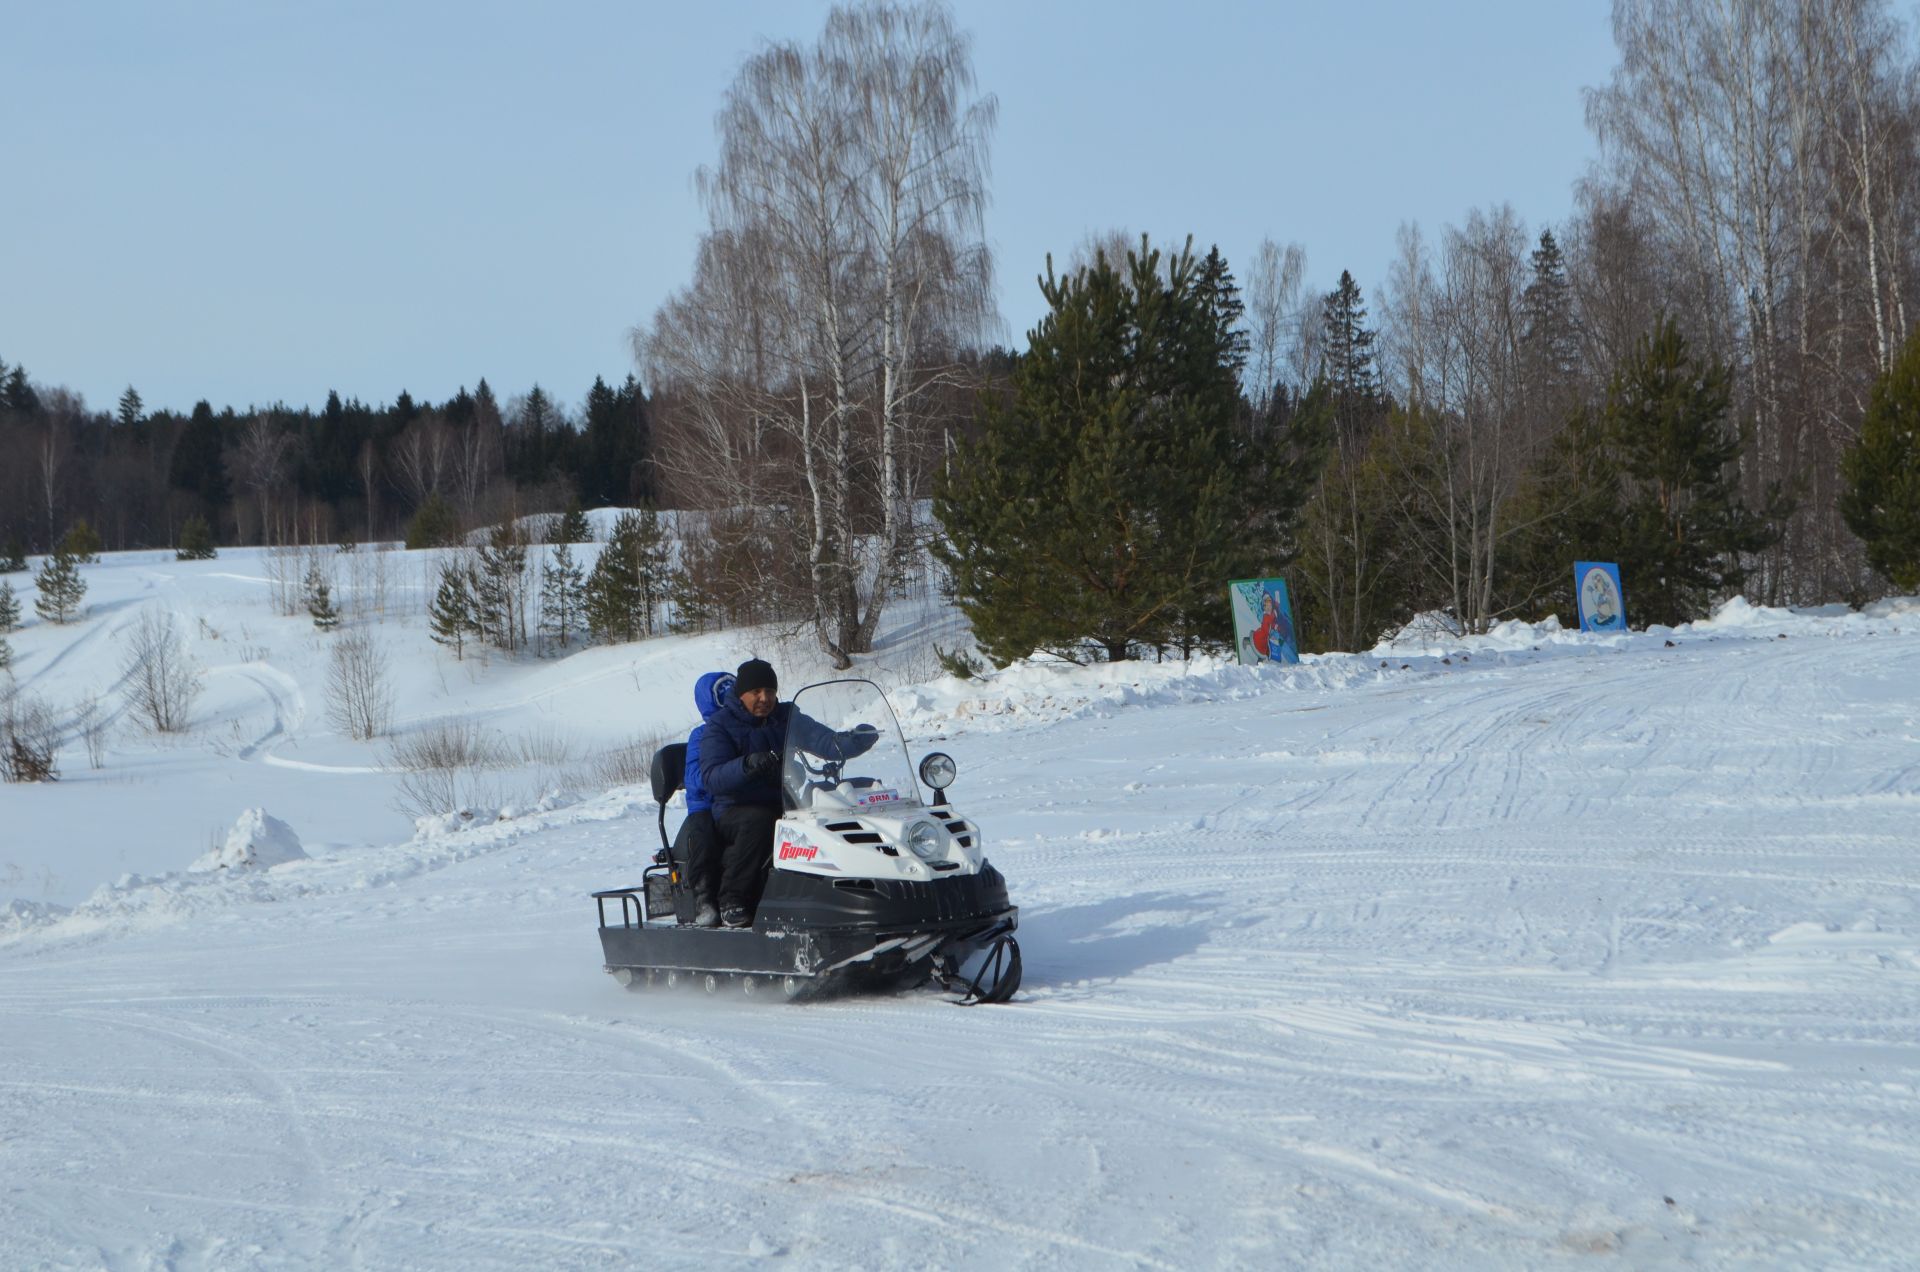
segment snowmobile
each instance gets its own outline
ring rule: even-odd
[[[809,686],[793,696],[793,715],[780,761],[784,811],[776,826],[768,880],[750,928],[692,927],[697,901],[684,861],[666,829],[668,801],[683,784],[686,746],[678,743],[659,748],[650,771],[662,845],[637,886],[595,892],[605,967],[623,987],[682,986],[801,998],[845,988],[908,989],[935,982],[961,1004],[1005,1003],[1020,985],[1022,966],[1015,931],[1018,915],[1002,875],[987,861],[980,829],[951,808],[945,795],[957,772],[952,758],[939,752],[925,754],[916,771],[932,797],[923,801],[907,748],[882,690],[868,680],[835,680]]]

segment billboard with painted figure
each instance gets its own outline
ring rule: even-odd
[[[1273,662],[1288,664],[1300,662],[1286,581],[1277,579],[1233,580],[1229,588],[1234,628],[1237,660],[1242,664]]]
[[[1614,563],[1576,562],[1574,567],[1580,630],[1590,632],[1624,632],[1628,630],[1625,618],[1623,593],[1618,566]]]

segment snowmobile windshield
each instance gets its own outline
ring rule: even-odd
[[[794,695],[783,757],[782,774],[785,800],[788,810],[879,810],[922,803],[910,759],[891,708],[879,687],[866,680],[839,680],[808,686]]]

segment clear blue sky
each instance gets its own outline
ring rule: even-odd
[[[702,220],[690,176],[715,155],[712,118],[740,60],[763,38],[812,38],[826,3],[281,3],[262,0],[5,5],[0,40],[0,357],[109,409],[129,383],[154,407],[322,402],[329,388],[372,402],[445,398],[484,375],[503,398],[537,383],[575,405],[597,374],[613,380],[632,370],[626,334],[687,278]],[[996,252],[1007,339],[1021,345],[1041,306],[1033,282],[1049,250],[1062,259],[1090,232],[1119,227],[1219,244],[1241,275],[1262,235],[1306,246],[1311,286],[1324,291],[1345,267],[1374,295],[1404,220],[1435,234],[1473,207],[1508,201],[1533,229],[1563,220],[1595,148],[1583,122],[1582,89],[1605,79],[1615,59],[1603,0],[1314,4],[986,1],[955,5],[960,24],[973,34],[979,87],[1000,99],[987,237]]]

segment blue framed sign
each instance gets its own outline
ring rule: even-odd
[[[1614,563],[1576,562],[1574,568],[1580,631],[1586,632],[1625,632],[1627,628],[1624,609],[1624,595],[1618,566]]]
[[[1299,663],[1299,654],[1286,581],[1276,578],[1232,581],[1229,586],[1237,661],[1243,664],[1275,662],[1286,664]]]

